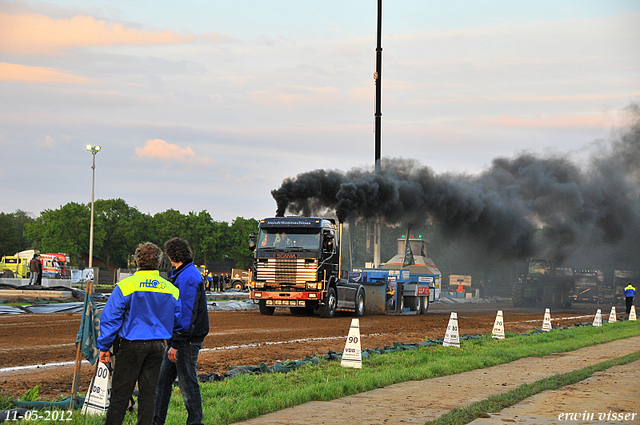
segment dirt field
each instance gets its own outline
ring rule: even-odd
[[[331,319],[292,316],[285,310],[278,310],[274,316],[261,316],[257,310],[244,311],[209,312],[211,331],[204,344],[199,363],[199,373],[214,372],[223,375],[231,365],[271,365],[278,361],[303,359],[306,354],[325,354],[330,350],[342,353],[351,318],[347,315]],[[72,365],[49,367],[44,365],[59,362],[72,362],[75,358],[75,339],[80,320],[80,314],[0,315],[0,395],[16,397],[39,384],[42,399],[57,399],[61,396],[70,394],[73,371]],[[492,329],[496,311],[503,308],[506,331],[523,332],[542,325],[542,311],[512,311],[504,304],[487,304],[461,305],[441,304],[432,306],[427,316],[364,316],[360,321],[362,349],[380,347],[396,342],[413,343],[444,337],[450,311],[458,311],[460,334],[489,334]],[[575,310],[552,314],[554,326],[592,321],[592,317],[575,318],[595,309]],[[82,366],[81,391],[86,390],[94,369],[86,363]],[[1,369],[31,365],[42,365],[35,369],[9,371]]]

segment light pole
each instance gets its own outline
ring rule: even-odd
[[[93,156],[92,169],[93,173],[92,180],[91,210],[90,227],[90,237],[89,258],[88,267],[92,270],[93,247],[94,229],[94,200],[95,178],[95,158],[96,154],[100,151],[101,147],[98,145],[94,146],[90,145],[86,145],[86,150],[90,152]]]

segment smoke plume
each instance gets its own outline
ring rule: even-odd
[[[448,237],[460,242],[472,243],[489,254],[507,260],[518,260],[533,256],[547,256],[560,263],[569,258],[575,259],[582,255],[599,256],[602,261],[612,259],[622,264],[635,264],[639,258],[636,245],[640,240],[640,115],[638,105],[629,108],[634,120],[632,126],[609,142],[600,144],[588,163],[581,167],[566,155],[543,157],[527,153],[511,158],[496,158],[489,169],[477,175],[439,174],[411,159],[383,159],[379,174],[359,168],[344,172],[333,170],[314,170],[285,180],[272,194],[277,203],[277,214],[314,215],[333,210],[340,221],[378,217],[388,224],[434,224]]]

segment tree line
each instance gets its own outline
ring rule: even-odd
[[[214,220],[206,210],[184,214],[172,208],[153,215],[140,212],[136,207],[128,205],[123,199],[95,200],[94,209],[94,256],[103,260],[109,265],[125,268],[139,243],[148,241],[156,244],[162,248],[166,240],[177,236],[189,241],[194,254],[194,262],[199,265],[220,262],[228,258],[236,261],[237,268],[249,267],[252,255],[248,247],[249,233],[257,232],[258,222],[252,218],[236,217],[231,223]],[[45,209],[36,219],[20,209],[12,213],[0,213],[0,255],[12,255],[24,249],[36,249],[42,252],[57,252],[69,254],[72,264],[77,266],[79,258],[89,251],[91,205],[71,202],[56,209]]]

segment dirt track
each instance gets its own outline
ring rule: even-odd
[[[270,365],[278,361],[303,359],[306,354],[325,354],[330,350],[342,352],[352,317],[344,316],[331,319],[292,316],[285,310],[279,311],[273,316],[261,316],[257,310],[245,311],[209,312],[211,331],[205,341],[199,362],[199,373],[212,372],[223,374],[231,365],[258,365],[262,363]],[[523,332],[542,325],[542,313],[538,311],[510,311],[500,304],[480,304],[476,305],[434,305],[428,314],[423,316],[366,316],[360,320],[362,348],[382,347],[397,342],[413,343],[443,337],[447,326],[450,311],[457,311],[461,334],[490,334],[497,309],[504,308],[506,331]],[[75,357],[75,339],[80,319],[80,314],[0,315],[0,369],[19,366],[40,365],[56,362],[72,362]],[[70,394],[73,368],[69,365],[9,372],[0,370],[0,395],[17,397],[37,385],[41,385],[40,394],[43,399],[56,399],[62,395]],[[584,313],[573,311],[553,314],[554,326],[590,321],[590,318],[572,318]],[[87,388],[93,368],[83,363],[81,383],[81,391]]]

